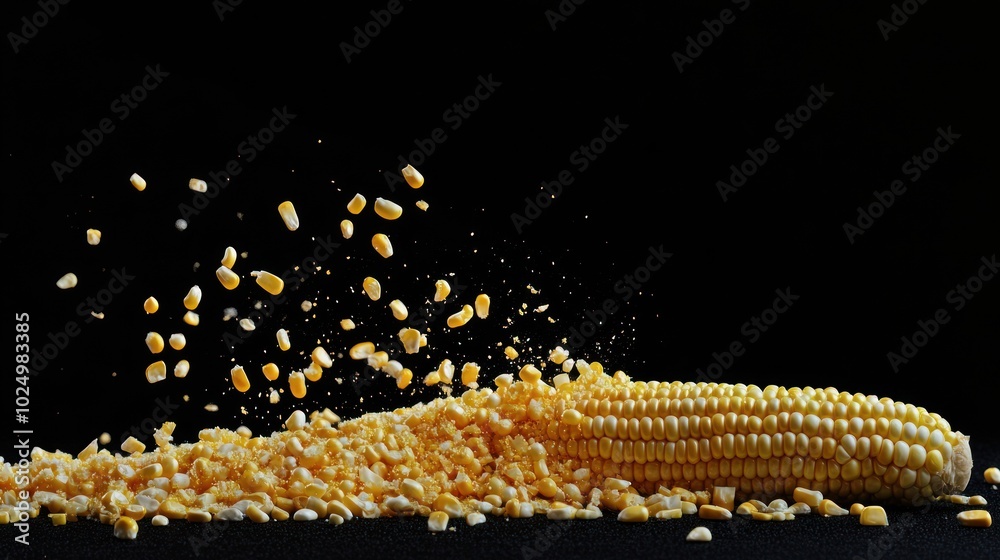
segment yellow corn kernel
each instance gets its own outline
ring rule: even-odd
[[[233,246],[227,246],[220,264],[225,267],[231,269],[234,267],[237,260],[237,252]]]
[[[671,509],[664,509],[656,512],[655,517],[659,519],[680,519],[683,515],[681,508],[673,508]]]
[[[344,331],[348,331],[352,330],[356,328],[354,321],[349,318],[340,321],[340,326]]]
[[[238,366],[233,367],[231,371],[232,381],[235,388],[240,392],[244,392],[248,391],[250,387],[250,383],[246,373],[242,366],[236,365]]]
[[[158,302],[155,297],[149,297],[144,301],[143,308],[147,314],[151,314],[156,313],[159,307]]]
[[[990,527],[992,523],[991,514],[985,510],[966,510],[957,514],[957,518],[963,526],[974,527]]]
[[[362,287],[365,292],[372,301],[377,301],[381,295],[381,287],[379,281],[373,277],[366,277],[363,281]]]
[[[340,224],[340,230],[342,235],[344,239],[349,239],[353,236],[354,230],[354,226],[352,221],[348,219],[343,219]]]
[[[850,506],[849,511],[850,516],[860,516],[866,506],[863,503],[855,502]]]
[[[731,512],[735,506],[735,500],[736,488],[733,486],[715,486],[712,491],[712,504],[723,508]]]
[[[515,350],[512,346],[508,346],[504,348],[504,353],[507,358],[512,360],[517,358],[519,355],[516,349]]]
[[[409,164],[400,171],[404,179],[411,188],[418,189],[424,184],[424,178],[420,172],[416,170],[413,166]]]
[[[984,478],[987,483],[992,484],[1000,484],[1000,468],[994,467],[989,467],[984,472]]]
[[[768,513],[756,511],[751,513],[751,519],[759,521],[771,521],[773,517],[773,513]]]
[[[736,514],[743,516],[749,516],[753,513],[758,511],[756,507],[752,504],[748,502],[743,502],[736,510]]]
[[[398,219],[401,215],[403,210],[401,206],[389,200],[381,198],[377,198],[374,205],[374,209],[377,215],[385,219],[390,220]]]
[[[212,521],[212,517],[210,512],[197,509],[189,509],[187,512],[185,517],[186,521],[194,523],[206,523]]]
[[[190,370],[190,364],[187,360],[183,360],[183,359],[178,361],[174,368],[173,373],[174,377],[181,378],[186,377]]]
[[[228,290],[234,290],[240,284],[240,277],[230,269],[224,266],[220,266],[216,272],[217,277],[222,285]]]
[[[521,380],[527,383],[533,384],[538,382],[541,377],[541,372],[538,368],[531,364],[527,364],[521,368],[518,375]]]
[[[189,189],[193,191],[202,193],[207,192],[208,186],[206,181],[200,179],[194,178],[189,178]]]
[[[170,335],[169,341],[169,345],[175,350],[182,350],[186,345],[186,336],[180,333],[175,333]]]
[[[264,523],[270,520],[269,516],[264,512],[256,504],[252,504],[247,507],[246,514],[248,518],[252,521],[256,523]]]
[[[478,379],[480,368],[476,362],[467,362],[462,366],[461,374],[462,384],[469,387],[476,388],[478,387]]]
[[[56,283],[57,287],[61,289],[69,289],[75,287],[78,283],[78,277],[73,273],[67,273],[58,279]]]
[[[646,522],[649,518],[649,511],[645,506],[639,505],[635,505],[624,508],[620,511],[617,517],[618,521],[627,522]]]
[[[397,379],[397,388],[404,389],[409,386],[413,378],[413,374],[411,370],[405,367],[400,373]]]
[[[300,224],[299,219],[293,204],[291,201],[285,201],[278,205],[279,214],[287,228],[291,231],[296,231],[299,227]]]
[[[399,299],[394,299],[389,305],[394,317],[399,320],[405,320],[408,316],[408,312],[405,306]]]
[[[983,505],[987,505],[987,500],[983,496],[979,495],[974,495],[970,497],[969,496],[968,505],[979,506]]]
[[[889,524],[887,514],[883,507],[875,505],[864,507],[860,515],[860,524],[867,526],[886,526]]]
[[[137,173],[133,173],[130,177],[130,182],[134,188],[141,192],[144,191],[147,185],[146,181]]]
[[[420,209],[424,211],[425,211],[429,208],[429,204],[425,201],[423,200],[419,200],[414,204]]]
[[[439,302],[443,301],[447,298],[451,291],[450,283],[445,280],[441,279],[435,282],[435,293],[433,297],[435,302]]]
[[[452,383],[455,368],[450,359],[444,359],[439,365],[437,373],[441,382],[448,384]]]
[[[192,311],[187,311],[183,317],[183,321],[187,324],[193,326],[197,326],[200,322],[200,316],[196,312]]]
[[[100,230],[94,229],[88,229],[86,232],[87,243],[93,246],[100,244],[102,234]]]
[[[120,447],[122,451],[130,454],[135,453],[141,453],[145,450],[146,446],[140,441],[133,436],[129,436],[125,441],[123,441]]]
[[[447,320],[447,326],[450,328],[458,328],[466,324],[472,317],[474,313],[472,306],[465,304],[460,311],[449,316]]]
[[[270,381],[274,381],[278,378],[279,374],[279,369],[277,365],[273,363],[268,363],[262,366],[262,371],[266,379]]]
[[[793,499],[797,502],[802,502],[808,505],[812,508],[817,508],[824,498],[822,492],[816,490],[812,490],[802,487],[796,487],[793,492]]]
[[[270,513],[273,518],[277,521],[286,521],[290,518],[290,514],[284,509],[276,505],[272,509]]]
[[[355,360],[365,360],[375,352],[375,348],[374,343],[367,341],[354,344],[349,351],[349,356]]]
[[[306,393],[305,376],[301,371],[294,371],[289,374],[289,383],[291,392],[295,398],[301,399],[305,397]]]
[[[366,198],[362,194],[358,193],[348,202],[347,209],[350,213],[357,215],[363,210],[366,205]]]
[[[322,346],[318,346],[311,352],[311,359],[322,367],[325,368],[330,368],[333,364],[333,360],[327,351]]]
[[[484,319],[488,317],[491,300],[487,294],[479,294],[475,301],[475,311],[478,318]]]
[[[686,541],[693,542],[710,542],[712,538],[711,532],[708,528],[701,526],[692,529],[686,537]]]
[[[275,295],[279,295],[283,291],[284,285],[284,281],[279,277],[267,271],[252,271],[251,276],[255,277],[257,284],[270,294]]]
[[[448,514],[442,511],[433,511],[428,518],[428,529],[433,532],[441,532],[447,530],[447,527],[449,520]]]
[[[145,340],[146,345],[151,353],[157,354],[163,351],[164,347],[164,341],[161,335],[158,333],[152,331],[147,333]]]
[[[155,383],[164,380],[166,377],[166,365],[164,361],[158,361],[151,364],[146,368],[145,373],[146,378],[149,383]]]
[[[702,504],[699,508],[698,513],[699,517],[704,519],[727,520],[732,518],[732,513],[729,509],[711,504]]]
[[[48,515],[51,521],[53,526],[62,526],[66,524],[67,518],[67,513],[49,513]]]
[[[283,351],[289,350],[291,346],[289,336],[285,329],[280,329],[276,332],[276,336],[279,348]]]
[[[833,500],[827,499],[823,499],[817,508],[819,513],[824,516],[839,516],[848,515],[849,511],[836,504]]]
[[[387,235],[380,233],[373,235],[372,242],[373,248],[384,258],[390,258],[393,254],[393,249],[390,241]]]
[[[136,520],[126,516],[121,516],[114,524],[114,536],[119,539],[126,540],[133,540],[137,537],[138,527]]]

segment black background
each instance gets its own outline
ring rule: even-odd
[[[75,453],[103,431],[113,435],[112,449],[133,426],[142,432],[163,402],[171,403],[178,441],[191,441],[202,427],[246,425],[256,433],[275,431],[291,410],[330,408],[345,418],[427,400],[442,393],[418,382],[443,359],[479,362],[486,380],[542,359],[608,301],[619,308],[571,353],[642,380],[693,380],[736,340],[746,349],[717,380],[731,383],[824,387],[889,397],[938,412],[964,433],[987,438],[998,369],[998,290],[993,279],[958,311],[947,295],[997,252],[994,101],[990,96],[989,22],[973,9],[928,1],[885,39],[877,22],[893,16],[893,3],[802,5],[752,2],[665,6],[584,2],[560,22],[546,17],[561,10],[558,2],[443,5],[407,2],[348,63],[343,49],[386,3],[317,7],[305,4],[164,6],[67,4],[15,50],[9,42],[41,8],[36,3],[7,3],[3,9],[4,152],[6,185],[0,234],[8,333],[15,334],[10,312],[29,314],[33,349],[41,351],[70,322],[81,329],[30,381],[32,445]],[[412,310],[430,306],[434,280],[444,277],[465,289],[429,324],[429,347],[399,360],[415,372],[415,385],[402,392],[384,375],[371,376],[345,355],[351,344],[368,339],[385,348],[401,326],[384,305],[398,297]],[[231,353],[222,341],[237,325],[220,319],[226,306],[246,317],[267,294],[252,283],[251,270],[287,271],[313,253],[316,238],[332,236],[342,245]],[[288,370],[304,367],[317,341],[339,358],[300,402],[286,392],[278,405],[268,404],[269,387],[284,389]],[[241,171],[179,232],[174,224],[194,196],[186,181],[221,171],[234,159]],[[447,136],[420,165],[425,187],[390,186],[383,177],[439,127]],[[942,307],[950,319],[911,360],[894,370],[887,357]],[[907,190],[852,244],[843,229],[898,178]],[[725,202],[717,186],[770,137],[781,147]],[[399,201],[405,212],[397,222],[347,214],[345,205],[357,193]],[[901,168],[948,127],[961,137],[913,183]],[[52,167],[107,117],[115,126],[72,171],[58,178]],[[451,332],[444,317],[482,291],[493,297],[491,317]],[[752,343],[742,325],[772,305],[778,288],[800,298]],[[616,118],[628,127],[583,171],[571,156]],[[249,161],[238,147],[283,108],[296,117]],[[134,277],[94,321],[77,311],[122,269]],[[653,248],[673,254],[626,302],[615,283],[638,273]],[[227,245],[249,254],[236,262],[243,283],[232,293],[221,288],[213,273]],[[788,139],[775,126],[807,101],[814,86],[832,93]],[[680,71],[672,54],[684,51],[726,9],[734,19]],[[141,83],[150,66],[167,74],[123,120],[115,100]],[[157,358],[172,366],[181,357],[193,364],[189,377],[148,385],[142,371]],[[573,178],[540,214],[526,214],[526,200],[567,169]],[[186,334],[188,347],[153,358],[142,341],[148,331]],[[457,127],[446,111],[491,78],[499,84]],[[204,288],[200,327],[184,325],[181,300],[193,283]],[[303,227],[286,230],[275,209],[283,199],[295,202]],[[375,255],[368,240],[376,230],[390,234],[396,254],[388,260]],[[228,372],[235,363],[246,367],[253,387],[244,395],[232,390]],[[371,303],[359,287],[368,274],[381,279],[384,299]],[[278,352],[273,331],[284,326],[292,335],[293,351]],[[60,291],[54,281],[70,270],[81,278],[76,289]],[[340,240],[338,223],[347,216],[355,219],[355,238]],[[272,360],[283,377],[269,384],[258,368]],[[18,426],[10,413],[1,422],[3,443]],[[154,294],[162,310],[147,317],[141,303]],[[88,227],[104,231],[100,246],[86,245]],[[149,181],[144,193],[128,185],[134,171]],[[359,329],[343,333],[337,322],[353,316]],[[522,353],[513,363],[502,354],[509,343]],[[309,314],[298,308],[304,298],[318,304]],[[519,231],[511,215],[532,216]],[[16,383],[12,372],[6,384],[10,403]],[[10,461],[12,441],[0,451]]]

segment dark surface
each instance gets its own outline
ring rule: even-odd
[[[357,3],[316,14],[308,4],[240,5],[220,18],[210,2],[195,7],[67,4],[14,52],[10,39],[41,7],[34,1],[3,5],[3,156],[6,188],[0,212],[0,263],[4,276],[4,363],[13,363],[11,311],[30,314],[31,350],[67,340],[52,358],[31,364],[30,445],[76,453],[103,431],[113,435],[112,451],[128,432],[151,444],[153,418],[175,420],[177,441],[191,441],[202,427],[246,425],[258,434],[276,429],[291,410],[330,407],[345,418],[427,400],[441,393],[418,384],[406,391],[342,358],[304,398],[270,405],[259,365],[274,360],[284,373],[307,364],[303,355],[319,340],[334,354],[365,338],[388,346],[399,326],[382,304],[398,296],[415,312],[429,309],[434,279],[448,276],[469,301],[480,291],[493,296],[492,318],[449,333],[439,312],[428,322],[430,347],[406,362],[420,379],[443,359],[480,362],[485,380],[535,361],[588,325],[607,302],[615,309],[572,354],[646,380],[694,379],[720,356],[719,382],[836,387],[924,406],[973,436],[977,472],[996,447],[976,447],[995,416],[1000,289],[992,276],[968,299],[951,291],[975,276],[1000,247],[994,162],[997,151],[989,20],[980,13],[944,3],[926,2],[885,40],[877,21],[891,19],[896,3],[804,5],[750,1],[656,8],[650,3],[583,3],[553,29],[545,17],[557,2],[518,6],[401,4],[404,8],[348,63],[341,49],[387,3]],[[304,547],[367,554],[375,547],[398,547],[403,554],[514,554],[547,521],[491,521],[485,527],[460,527],[457,535],[426,535],[420,522],[385,520],[342,527],[232,527],[213,543],[213,554]],[[246,317],[266,294],[253,285],[250,270],[290,271],[315,251],[315,238],[333,237],[355,191],[403,204],[404,218],[389,224],[367,212],[355,219],[357,235],[321,264],[331,273],[310,277],[232,351],[222,342],[237,326],[219,319],[227,306]],[[785,525],[736,524],[738,540],[722,532],[711,545],[743,554],[860,555],[876,530],[859,530],[848,520],[808,519]],[[643,552],[670,554],[681,541],[682,523],[622,527],[612,522],[574,525],[557,549],[597,557]],[[949,520],[923,523],[893,542],[892,556],[985,556],[992,531],[963,530]],[[53,547],[150,547],[149,558],[170,553],[154,539],[174,539],[180,527],[144,532],[136,543],[108,542],[108,527],[33,528],[35,553]],[[190,376],[149,385],[142,372],[152,360],[142,341],[149,330],[186,333],[188,347],[162,354],[170,369],[180,357],[192,361]],[[419,166],[428,182],[421,190],[388,186],[382,175],[440,128],[447,137]],[[182,233],[173,226],[193,197],[186,180],[222,171],[231,160],[242,167]],[[780,148],[725,202],[715,184],[773,137]],[[853,244],[842,228],[899,178],[907,189]],[[728,8],[736,19],[680,72],[671,56]],[[901,166],[948,128],[961,137],[914,181]],[[114,127],[71,172],[58,177],[52,166],[106,118]],[[239,146],[283,108],[296,116],[252,161]],[[12,368],[0,404],[0,456],[15,458],[13,400],[16,381]],[[573,155],[616,117],[629,127],[582,171]],[[574,180],[520,230],[512,218],[566,169]],[[942,308],[946,320],[906,363],[892,364],[888,357]],[[250,255],[238,261],[241,289],[226,293],[212,274],[228,244]],[[115,100],[158,65],[168,76],[127,114]],[[779,120],[808,101],[812,87],[833,93],[788,139]],[[766,332],[743,327],[773,303],[777,289],[800,297]],[[109,286],[116,270],[135,278],[105,306],[105,319],[91,320],[87,300]],[[640,273],[653,249],[673,254],[628,300],[616,284]],[[193,283],[205,289],[199,328],[182,325],[180,301]],[[501,84],[459,123],[449,109],[491,78]],[[373,255],[367,239],[377,229],[390,234],[397,254],[387,261]],[[295,201],[303,227],[289,233],[276,215],[282,200]],[[228,372],[235,362],[246,366],[254,387],[244,395],[232,390]],[[365,275],[380,278],[387,298],[373,304],[359,290]],[[277,353],[273,332],[281,326],[291,331],[295,352]],[[282,533],[314,530],[333,540],[321,546]],[[53,283],[68,270],[81,277],[78,288],[60,292]],[[141,302],[151,294],[162,302],[159,314],[146,317]],[[99,247],[87,246],[84,231],[95,226],[105,234]],[[151,184],[140,194],[127,183],[135,171]],[[501,350],[509,343],[519,348],[521,359],[510,365]],[[349,315],[360,327],[346,334],[336,324]],[[723,355],[736,341],[745,352],[731,361]],[[319,305],[308,315],[298,305],[307,298]],[[419,197],[431,204],[426,214],[412,207]]]

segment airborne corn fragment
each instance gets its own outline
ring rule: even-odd
[[[475,309],[477,317],[481,319],[488,318],[491,299],[487,294],[479,294],[475,301]]]
[[[379,216],[387,220],[393,220],[398,219],[401,215],[403,210],[401,206],[389,200],[380,197],[376,199],[374,206],[375,213]]]
[[[286,329],[280,329],[276,332],[276,336],[279,348],[283,351],[289,350],[291,346],[289,336]]]
[[[362,194],[358,193],[349,201],[347,206],[347,210],[352,214],[358,215],[364,208],[366,204],[366,198]]]
[[[95,246],[99,244],[101,240],[102,234],[100,230],[94,229],[88,229],[86,232],[86,238],[89,245]]]
[[[992,484],[1000,484],[1000,468],[994,467],[989,467],[984,472],[984,478],[987,483]]]
[[[394,299],[389,305],[394,317],[399,320],[405,320],[408,316],[408,312],[405,306],[399,299]]]
[[[227,246],[220,264],[225,267],[231,269],[235,266],[237,259],[238,254],[234,247],[230,246]]]
[[[380,233],[373,235],[372,242],[373,248],[384,258],[390,258],[393,254],[393,249],[390,241],[387,235]]]
[[[450,284],[446,280],[440,279],[435,282],[435,293],[433,299],[436,302],[440,302],[447,298],[451,291]]]
[[[191,310],[196,310],[202,299],[202,290],[198,285],[194,285],[189,290],[183,300],[183,303],[186,309]]]
[[[377,301],[381,296],[381,286],[379,281],[373,277],[366,277],[363,281],[362,287],[364,291],[372,301]]]
[[[340,325],[343,330],[348,331],[352,330],[356,328],[356,326],[353,320],[349,318],[340,320]]]
[[[56,285],[61,289],[69,289],[75,287],[78,283],[78,277],[73,273],[66,273],[61,277],[57,280]]]
[[[146,369],[145,374],[146,378],[149,383],[155,383],[164,380],[166,377],[166,365],[164,361],[158,361],[149,365]]]
[[[175,366],[173,371],[173,375],[178,378],[182,378],[186,377],[189,372],[190,366],[188,360],[180,360]]]
[[[469,320],[473,317],[474,313],[473,307],[467,304],[463,306],[461,310],[449,316],[446,322],[448,327],[453,329],[458,328],[468,323]]]
[[[267,271],[252,271],[251,276],[255,277],[257,284],[270,294],[275,295],[280,295],[284,287],[284,281],[279,277]]]
[[[165,345],[162,336],[158,333],[152,331],[147,333],[145,340],[146,345],[151,353],[157,354],[163,351]]]
[[[186,338],[184,334],[178,333],[173,333],[169,338],[169,345],[175,350],[182,350],[186,345]]]
[[[187,324],[193,326],[197,326],[200,322],[200,317],[196,312],[192,311],[187,311],[183,317],[183,321]]]
[[[245,392],[249,390],[250,384],[247,374],[242,366],[236,365],[231,371],[232,381],[235,388],[240,392]]]
[[[207,182],[203,180],[195,178],[191,178],[189,181],[189,189],[193,191],[203,193],[207,192]]]
[[[216,270],[216,275],[222,285],[228,290],[232,290],[236,289],[240,282],[239,276],[226,266],[221,266]]]
[[[290,201],[285,201],[278,205],[279,214],[287,228],[291,231],[296,231],[300,225],[299,218],[292,202]]]
[[[279,374],[279,369],[276,364],[272,363],[268,363],[262,366],[262,371],[266,379],[270,381],[274,381],[278,378]]]
[[[141,192],[146,188],[147,184],[145,180],[137,173],[133,173],[130,177],[130,182],[134,188]]]
[[[401,172],[403,177],[409,186],[415,189],[420,188],[424,182],[424,178],[420,172],[415,169],[412,165],[408,165],[401,170]]]
[[[416,202],[416,206],[420,209],[424,211],[425,211],[429,208],[429,204],[425,201],[423,200],[419,200]]]
[[[345,219],[341,221],[340,226],[341,233],[344,239],[349,239],[353,236],[354,230],[354,226],[351,220]]]
[[[144,310],[147,314],[151,314],[156,313],[159,307],[158,302],[155,297],[148,297],[144,302],[143,306]]]

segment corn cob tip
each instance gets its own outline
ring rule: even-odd
[[[951,464],[952,469],[951,473],[946,473],[942,478],[946,485],[944,493],[949,494],[960,493],[965,490],[972,476],[973,461],[969,441],[970,437],[957,431],[955,433],[958,443],[954,447],[954,455]],[[947,478],[947,474],[950,474],[950,482]]]

